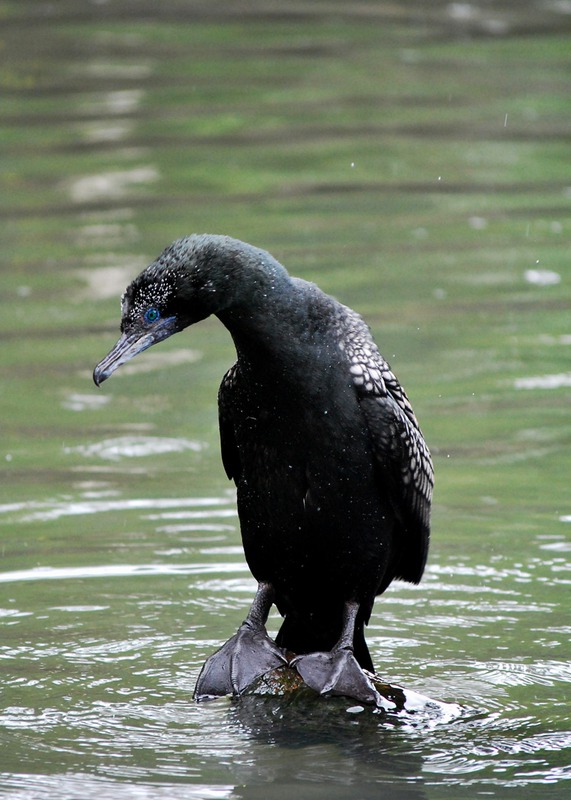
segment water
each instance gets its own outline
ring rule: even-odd
[[[1,669],[0,796],[20,800],[52,798],[309,798],[566,797],[571,776],[569,568],[571,501],[568,484],[570,299],[569,46],[571,8],[567,2],[291,4],[212,5],[171,0],[160,4],[36,2],[2,4],[2,107],[0,383]],[[234,500],[220,463],[215,402],[217,384],[234,357],[227,333],[212,319],[140,357],[96,392],[89,372],[116,339],[119,295],[130,278],[171,240],[203,230],[231,234],[269,249],[294,272],[310,279],[363,313],[413,401],[434,454],[437,476],[433,543],[427,575],[419,588],[396,583],[376,605],[367,636],[380,675],[441,703],[406,714],[377,714],[344,700],[295,703],[269,697],[193,704],[191,693],[203,659],[243,620],[255,587],[242,557]]]

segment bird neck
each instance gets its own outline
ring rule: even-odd
[[[266,286],[254,302],[240,303],[217,315],[232,335],[239,361],[244,364],[248,363],[264,374],[275,373],[281,375],[311,367],[317,361],[331,358],[329,331],[335,302],[312,284],[297,278],[291,278],[286,272],[287,282],[271,287]]]
[[[299,314],[299,309],[294,307],[289,297],[283,297],[283,287],[265,286],[257,284],[253,291],[241,302],[239,297],[230,308],[215,314],[229,331],[233,339],[239,355],[250,356],[258,352],[268,355],[274,351],[277,355],[291,337],[295,328],[295,320]]]

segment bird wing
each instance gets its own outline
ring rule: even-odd
[[[218,398],[219,424],[221,448],[221,454],[224,468],[229,479],[237,480],[240,472],[240,462],[235,437],[231,411],[232,405],[231,399],[234,393],[236,377],[238,366],[236,362],[226,373],[223,378],[219,389]]]
[[[365,323],[356,313],[351,311],[348,329],[341,338],[351,377],[370,435],[383,493],[388,493],[407,543],[402,564],[397,565],[397,577],[417,583],[421,578],[427,556],[430,525],[430,511],[434,479],[432,462],[430,454],[407,396],[388,364],[378,350]]]

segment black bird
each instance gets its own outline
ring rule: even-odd
[[[364,636],[375,598],[396,578],[418,584],[427,558],[433,475],[431,458],[407,396],[377,348],[362,317],[306,281],[293,277],[267,252],[226,236],[194,235],[175,241],[130,284],[122,298],[121,339],[94,370],[94,383],[101,384],[124,362],[151,346],[213,314],[227,327],[234,341],[238,358],[222,380],[218,396],[222,459],[227,475],[234,480],[245,556],[259,587],[252,606],[238,633],[206,661],[194,690],[197,698],[241,692],[265,671],[285,663],[292,653],[299,654],[291,662],[306,683],[321,693],[346,695],[374,704],[380,699],[364,670],[374,671]],[[284,619],[274,644],[264,625],[274,602]]]

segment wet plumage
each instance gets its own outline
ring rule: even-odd
[[[267,666],[285,662],[287,650],[302,656],[294,662],[305,681],[321,692],[348,694],[375,702],[357,668],[373,669],[363,633],[375,599],[396,577],[416,583],[421,579],[427,557],[433,474],[430,456],[407,396],[378,349],[361,317],[306,281],[294,278],[268,253],[228,237],[204,235],[177,240],[127,288],[122,301],[121,340],[95,370],[94,379],[99,385],[122,363],[152,345],[214,313],[228,329],[235,343],[237,360],[224,377],[218,394],[222,459],[227,474],[236,484],[239,517],[246,560],[260,587],[252,609],[240,631],[207,662],[197,685],[198,697],[240,691]],[[265,634],[264,624],[273,602],[285,619],[274,643]]]

